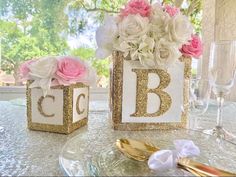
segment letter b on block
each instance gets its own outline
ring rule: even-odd
[[[171,105],[171,98],[169,94],[162,89],[164,89],[169,85],[170,81],[170,75],[166,72],[164,70],[156,69],[132,69],[132,71],[136,73],[137,77],[136,94],[136,104],[135,113],[131,114],[132,117],[157,117],[164,114],[164,113],[168,111]],[[160,97],[160,107],[157,106],[157,111],[153,113],[148,113],[147,110],[148,95],[149,93],[153,93]],[[160,83],[158,87],[156,88],[148,88],[148,75],[151,73],[158,75],[160,79]]]

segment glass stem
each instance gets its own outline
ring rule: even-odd
[[[217,127],[220,128],[222,127],[222,112],[224,100],[224,98],[222,94],[220,94],[217,98],[218,107],[217,116]]]

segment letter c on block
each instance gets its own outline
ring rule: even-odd
[[[80,107],[80,103],[79,105],[81,97],[83,97],[84,100],[85,98],[85,94],[83,93],[79,95],[76,101],[76,110],[79,115],[84,113],[85,109],[84,108],[81,112]]]
[[[45,96],[41,96],[38,101],[38,110],[41,115],[45,117],[53,117],[56,115],[54,114],[46,114],[43,110],[42,105],[43,101],[47,98],[49,98],[53,100],[53,103],[55,101],[55,97],[51,95],[46,95],[48,96],[43,97]]]

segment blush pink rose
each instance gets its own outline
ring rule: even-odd
[[[125,17],[131,14],[136,15],[134,14],[139,14],[143,17],[148,17],[150,16],[151,8],[151,7],[148,1],[144,0],[131,0],[125,7],[124,9],[121,9],[120,15],[121,17]]]
[[[165,11],[166,12],[172,17],[179,13],[180,13],[180,9],[176,7],[168,5],[167,5],[164,7]]]
[[[23,63],[19,66],[19,75],[21,80],[26,80],[30,79],[29,76],[30,68],[29,70],[29,65],[35,61],[36,60],[31,59],[33,60],[29,60]]]
[[[78,59],[71,57],[62,57],[62,58],[58,60],[58,64],[56,74],[55,72],[55,77],[60,85],[68,85],[73,84],[79,82],[83,82],[86,76],[88,71],[86,66],[83,62]]]
[[[183,55],[187,57],[191,57],[198,58],[202,55],[203,50],[203,46],[200,37],[196,35],[192,35],[192,39],[189,42],[189,44],[184,44],[180,50]]]

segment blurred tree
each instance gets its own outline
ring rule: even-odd
[[[97,81],[99,85],[99,81],[105,77],[106,78],[110,77],[109,76],[109,59],[101,60],[97,60],[95,57],[95,50],[91,48],[86,48],[82,47],[82,48],[75,49],[71,51],[71,55],[80,57],[82,59],[90,63],[96,70],[98,77]]]
[[[128,0],[101,0],[103,1],[93,0],[89,1],[85,0],[75,0],[70,4],[70,8],[80,10],[84,10],[88,12],[95,12],[99,14],[100,14],[99,17],[105,13],[118,13],[120,9],[127,1]]]
[[[66,36],[62,34],[67,32],[66,30],[68,25],[68,21],[67,15],[63,12],[69,1],[65,0],[10,0],[6,1],[4,0],[0,0],[0,12],[1,16],[0,25],[0,32],[2,55],[2,68],[8,72],[12,72],[15,78],[16,84],[18,83],[17,72],[18,67],[21,62],[29,59],[46,55],[62,55],[68,53],[69,49],[67,45]]]
[[[64,55],[69,54],[81,57],[90,62],[96,69],[100,77],[108,77],[109,73],[109,60],[96,60],[94,57],[94,49],[90,47],[80,47],[77,49],[70,49],[67,44],[68,36],[72,36],[76,38],[88,31],[93,34],[97,27],[103,20],[106,13],[115,14],[119,12],[120,10],[128,0],[0,0],[0,35],[2,52],[2,64],[6,71],[13,72],[16,78],[16,69],[21,62],[34,57],[39,57],[45,55]],[[162,0],[161,3],[170,3],[180,7],[182,12],[190,17],[191,20],[194,25],[196,32],[200,33],[201,26],[202,0]],[[156,2],[159,0],[150,0],[151,4]]]
[[[57,54],[57,52],[55,48],[50,42],[51,41],[43,41],[38,38],[28,35],[24,35],[24,34],[15,23],[11,22],[7,22],[0,20],[0,36],[1,40],[2,60],[2,68],[8,73],[12,73],[15,79],[16,83],[18,82],[17,71],[17,69],[20,63],[26,60],[50,54],[53,55]]]
[[[8,73],[13,71],[13,75],[15,79],[16,85],[18,82],[18,67],[20,63],[24,60],[26,60],[31,59],[35,57],[44,55],[37,45],[37,40],[34,38],[26,36],[22,36],[24,37],[18,38],[17,42],[16,42],[9,47],[11,48],[4,47],[4,44],[3,47],[4,52],[6,49],[9,52],[5,52],[6,53],[2,56],[3,60],[3,65],[2,65]]]
[[[89,48],[82,47],[75,49],[71,50],[71,55],[80,57],[80,58],[85,60],[89,60],[93,58],[94,58],[95,54],[95,50],[93,48]]]

